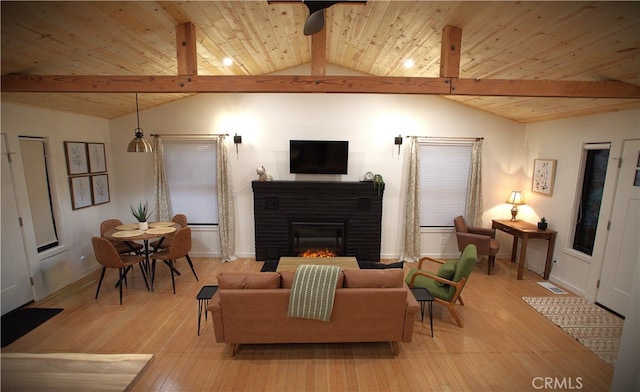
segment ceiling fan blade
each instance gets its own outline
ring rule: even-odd
[[[304,35],[309,36],[321,31],[324,27],[325,18],[324,11],[324,7],[310,14],[305,23],[303,31]]]

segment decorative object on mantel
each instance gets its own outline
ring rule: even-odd
[[[268,179],[264,166],[258,166],[256,170],[256,172],[258,175],[258,181],[267,181]]]
[[[375,174],[373,177],[373,183],[378,195],[379,196],[384,188],[385,183],[384,182],[383,177],[379,174]]]
[[[535,159],[532,180],[532,191],[535,192],[551,196],[553,192],[554,181],[555,177],[556,163],[558,161],[551,159]]]
[[[127,151],[130,152],[152,152],[153,150],[152,146],[147,140],[143,138],[143,131],[140,127],[139,115],[138,96],[137,92],[135,96],[136,102],[136,110],[137,126],[135,130],[135,136],[133,140],[128,144]]]
[[[363,181],[368,182],[373,182],[373,178],[374,176],[372,172],[369,172],[365,173]]]
[[[506,201],[506,203],[514,205],[513,206],[511,210],[511,214],[512,216],[511,221],[516,221],[517,219],[518,210],[517,206],[526,204],[522,196],[521,191],[517,191],[516,190],[512,191],[509,197]]]
[[[546,230],[547,228],[547,222],[545,217],[542,217],[538,223],[537,224],[538,229],[542,230]]]
[[[138,207],[136,208],[130,205],[131,213],[136,219],[139,223],[139,230],[148,230],[148,219],[151,215],[151,211],[148,210],[148,201],[144,205],[140,202]]]

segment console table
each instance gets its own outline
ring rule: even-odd
[[[521,248],[518,263],[517,279],[521,280],[523,276],[526,253],[529,238],[544,239],[548,240],[548,245],[547,254],[543,278],[548,280],[549,276],[557,231],[551,230],[542,230],[538,229],[536,224],[534,224],[520,220],[515,221],[505,220],[492,220],[492,228],[513,235],[513,243],[511,255],[511,261],[515,262],[516,258],[518,239],[522,240]]]

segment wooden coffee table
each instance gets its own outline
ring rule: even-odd
[[[338,257],[316,258],[294,257],[281,257],[276,270],[277,272],[284,271],[296,270],[299,265],[307,264],[316,265],[332,265],[341,267],[343,269],[360,269],[356,257]]]

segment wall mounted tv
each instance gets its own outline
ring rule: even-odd
[[[347,174],[349,142],[345,141],[296,140],[290,140],[290,173],[301,174]]]

